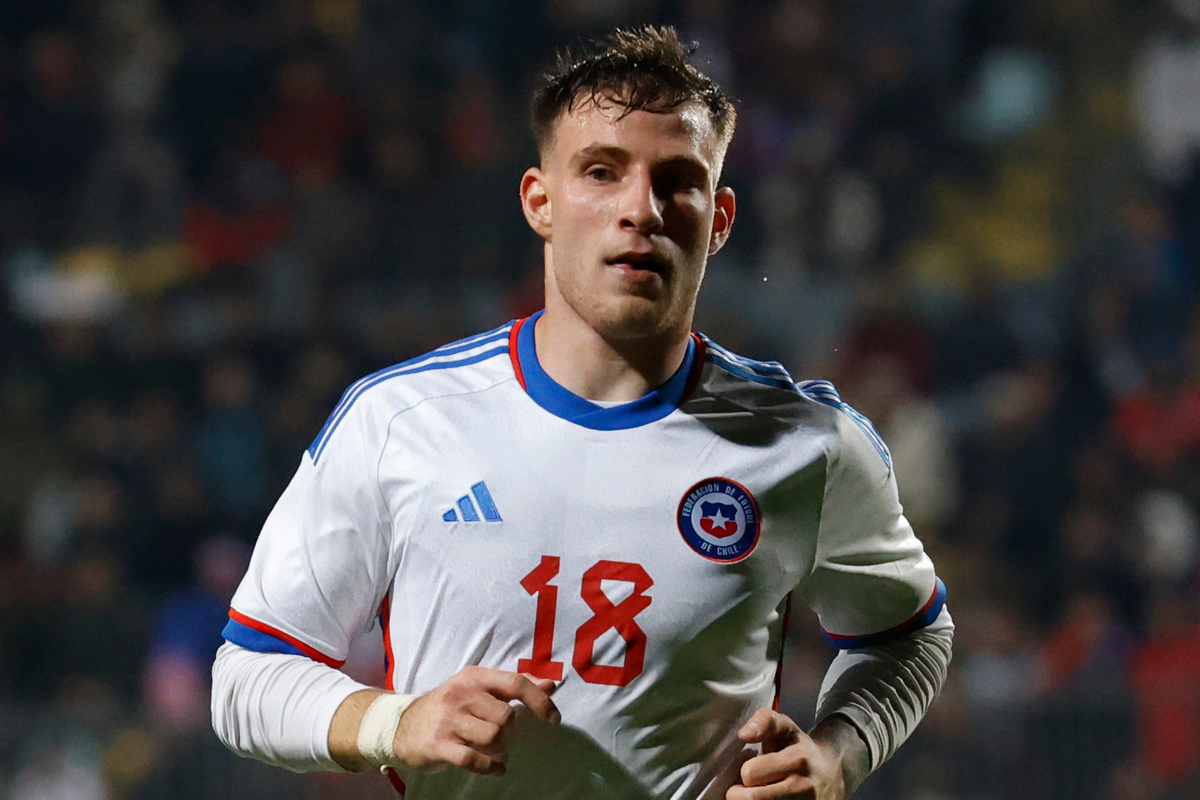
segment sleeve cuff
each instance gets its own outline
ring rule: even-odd
[[[913,617],[894,627],[881,632],[864,635],[843,635],[831,633],[822,628],[821,632],[826,641],[836,648],[846,650],[881,644],[929,626],[936,620],[945,604],[947,591],[945,584],[940,578],[935,578],[934,590],[928,601]]]
[[[263,653],[281,653],[293,655],[302,655],[339,670],[346,662],[327,655],[294,637],[280,630],[231,608],[229,612],[229,620],[221,633],[224,639],[249,651]]]

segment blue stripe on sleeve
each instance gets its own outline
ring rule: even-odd
[[[273,636],[246,626],[230,618],[222,631],[223,638],[228,641],[250,651],[262,653],[279,653],[302,656],[307,655],[294,646]]]
[[[939,616],[945,604],[947,592],[944,582],[937,577],[934,592],[928,603],[916,615],[905,622],[888,630],[877,633],[859,636],[846,636],[829,633],[822,629],[822,636],[834,647],[842,650],[855,649],[888,642],[931,625]]]

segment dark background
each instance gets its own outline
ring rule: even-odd
[[[624,22],[671,21],[700,46],[696,58],[739,99],[739,126],[724,176],[740,198],[735,237],[711,265],[696,327],[745,356],[782,361],[798,377],[830,377],[891,443],[904,506],[947,582],[958,631],[952,677],[921,730],[859,795],[900,800],[1200,798],[1200,650],[1197,510],[1200,506],[1200,4],[1192,0],[449,0],[0,0],[0,795],[11,800],[387,797],[379,777],[296,776],[227,755],[207,728],[208,671],[226,608],[260,523],[345,386],[361,375],[540,307],[540,245],[520,217],[516,181],[536,156],[524,121],[532,78],[556,46]],[[796,613],[788,641],[783,708],[806,724],[830,652],[808,614]],[[348,669],[378,681],[379,644],[365,641]]]

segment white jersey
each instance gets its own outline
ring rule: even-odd
[[[353,641],[383,616],[389,689],[410,694],[431,691],[468,664],[561,680],[553,698],[564,720],[556,727],[522,715],[508,750],[508,773],[502,778],[474,776],[460,770],[403,775],[409,800],[444,798],[720,797],[736,779],[742,748],[735,732],[753,712],[775,701],[786,609],[792,593],[816,611],[829,641],[842,648],[870,644],[930,624],[941,610],[945,591],[901,511],[887,449],[867,421],[843,403],[828,382],[794,383],[780,365],[741,359],[700,336],[693,336],[683,365],[665,385],[635,402],[603,408],[555,385],[538,364],[532,338],[536,315],[363,378],[346,392],[265,524],[247,574],[233,600],[225,638],[251,651],[299,653],[339,667]]]

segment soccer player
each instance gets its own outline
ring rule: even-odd
[[[907,737],[939,690],[949,661],[952,626],[934,568],[901,512],[887,447],[825,381],[795,383],[780,365],[742,359],[690,329],[707,260],[725,244],[735,219],[735,194],[718,182],[736,116],[729,98],[694,67],[672,28],[618,31],[589,51],[563,55],[534,98],[534,127],[541,158],[519,184],[524,217],[545,242],[545,311],[368,376],[348,388],[267,520],[232,608],[214,670],[213,725],[234,751],[296,770],[381,768],[408,798],[820,798],[844,798]],[[794,596],[814,610],[838,654],[828,672],[811,731],[774,710],[788,601]],[[363,687],[335,669],[379,616],[387,655],[387,691]]]

